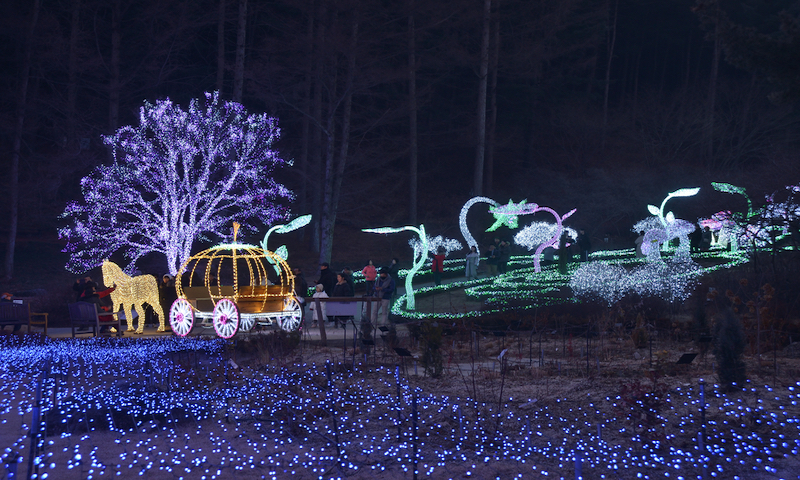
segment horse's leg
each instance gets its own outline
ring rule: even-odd
[[[153,301],[151,304],[155,312],[158,316],[159,320],[159,325],[158,332],[162,332],[166,331],[165,322],[165,316],[168,312],[164,312],[159,300],[158,296],[151,293],[149,302]]]
[[[143,305],[139,299],[139,303],[134,304],[134,308],[135,307],[138,314],[138,318],[137,327],[136,333],[142,334],[143,330],[146,319],[145,311]]]
[[[132,309],[131,304],[129,301],[125,303],[124,302],[123,307],[127,324],[127,331],[130,332],[134,330],[133,324]]]

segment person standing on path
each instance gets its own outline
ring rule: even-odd
[[[329,297],[333,295],[333,288],[336,283],[336,275],[331,271],[327,262],[320,263],[320,275],[319,280],[315,283],[322,284],[325,292]]]
[[[486,263],[487,264],[488,276],[496,276],[498,272],[499,255],[497,250],[494,244],[490,244],[488,250],[486,257],[487,258]]]
[[[477,252],[477,247],[473,245],[470,248],[470,252],[466,256],[466,264],[465,273],[467,280],[473,280],[478,278],[477,270],[479,263],[480,256]]]
[[[435,285],[440,286],[444,269],[445,251],[444,247],[440,246],[437,250],[437,254],[433,255],[432,267],[431,268],[433,275]]]
[[[308,289],[309,287],[300,267],[295,267],[291,270],[295,278],[295,296],[300,304],[301,310],[301,318],[305,318],[305,299],[308,295]]]
[[[337,274],[337,282],[334,287],[333,292],[333,297],[353,297],[354,295],[353,291],[347,279],[347,274],[343,272]],[[345,316],[334,316],[334,328],[339,328],[340,325],[344,326],[350,317]]]
[[[498,271],[501,275],[507,273],[507,265],[510,258],[510,244],[506,241],[501,241],[499,245],[498,252]]]
[[[315,287],[315,292],[310,303],[309,308],[312,315],[312,327],[316,327],[318,324],[318,318],[319,316],[316,311],[316,302],[313,301],[313,298],[329,298],[329,296],[325,293],[323,284],[317,284]],[[320,302],[320,309],[321,317],[323,322],[327,320],[326,303],[324,302]]]
[[[577,241],[580,253],[581,262],[588,262],[588,256],[591,249],[591,244],[589,236],[586,233],[584,229],[580,229]]]
[[[374,265],[372,260],[368,260],[367,265],[363,268],[361,272],[365,279],[366,285],[366,295],[370,296],[373,294],[373,290],[376,278],[377,278],[377,270]]]
[[[375,291],[375,296],[381,299],[377,306],[373,312],[373,322],[376,326],[389,324],[390,330],[394,330],[394,322],[389,323],[389,310],[393,295],[396,288],[395,281],[389,274],[389,269],[382,268],[376,281],[374,289]],[[381,313],[380,322],[377,321],[379,313]]]

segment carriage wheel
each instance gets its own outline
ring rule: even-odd
[[[297,330],[300,328],[302,321],[302,307],[295,297],[292,297],[284,300],[284,308],[280,323],[280,327],[285,331],[292,331]]]
[[[239,331],[250,331],[254,326],[257,320],[253,317],[248,315],[249,316],[240,316],[240,322]]]
[[[184,298],[179,298],[173,302],[169,312],[169,319],[170,325],[175,334],[182,337],[187,336],[193,327],[194,321],[194,311],[189,301]]]
[[[217,335],[223,338],[231,338],[237,333],[239,325],[239,311],[235,304],[232,300],[226,298],[220,300],[216,305],[213,312],[213,325]]]

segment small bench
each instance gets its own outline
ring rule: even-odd
[[[87,302],[78,302],[69,304],[68,305],[73,339],[76,333],[76,328],[92,327],[92,332],[96,337],[100,332],[100,328],[106,326],[115,327],[117,336],[122,335],[121,319],[118,314],[110,312],[98,312],[96,304]],[[101,316],[113,316],[115,320],[105,321],[100,319]]]
[[[26,299],[15,299],[10,302],[0,302],[0,326],[13,325],[28,325],[28,334],[32,325],[44,327],[44,334],[47,335],[48,313],[43,313],[31,312],[30,307],[30,302]]]

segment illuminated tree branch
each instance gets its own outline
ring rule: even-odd
[[[256,230],[248,221],[258,220],[267,224],[286,217],[286,208],[280,204],[293,198],[292,193],[270,177],[274,170],[287,164],[270,148],[279,135],[277,120],[264,114],[248,114],[241,104],[221,100],[217,92],[205,94],[205,98],[192,100],[186,110],[168,99],[142,105],[139,126],[125,126],[103,140],[114,149],[114,162],[110,165],[101,165],[90,175],[81,180],[84,201],[70,203],[61,216],[71,223],[59,230],[59,236],[67,240],[65,251],[71,255],[67,268],[76,273],[91,269],[119,250],[131,261],[125,269],[131,271],[139,257],[152,252],[165,254],[170,274],[176,274],[181,264],[189,257],[194,240],[227,236],[231,219],[237,219],[245,230]]]

